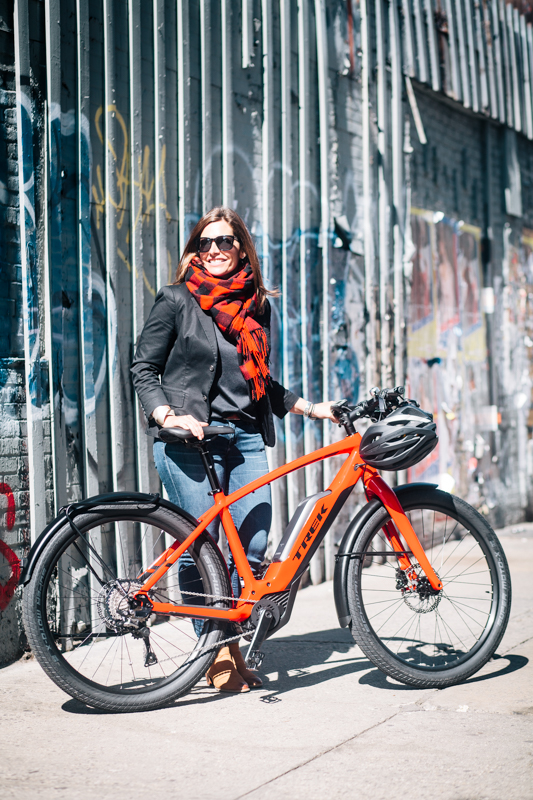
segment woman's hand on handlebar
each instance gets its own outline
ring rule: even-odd
[[[312,417],[315,419],[328,419],[334,422],[338,422],[337,418],[334,416],[331,409],[334,404],[334,401],[327,401],[323,402],[314,404],[312,411]]]
[[[328,419],[334,422],[338,422],[338,421],[331,411],[331,407],[334,405],[334,401],[327,401],[314,404],[309,401],[299,397],[295,404],[290,410],[293,413],[303,415],[312,419]]]

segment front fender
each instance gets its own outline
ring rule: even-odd
[[[93,506],[124,502],[137,502],[141,504],[157,504],[175,511],[177,507],[158,495],[132,492],[116,492],[91,497],[81,501],[72,503],[68,508],[73,516],[87,511]],[[41,533],[33,545],[27,557],[24,561],[22,573],[20,578],[19,585],[24,586],[30,581],[36,564],[41,554],[50,541],[64,525],[68,523],[64,508],[60,513]],[[196,527],[199,521],[182,509],[177,510]]]
[[[378,497],[373,497],[358,513],[350,523],[342,539],[336,558],[334,573],[334,594],[335,604],[340,626],[345,628],[350,624],[351,618],[348,608],[346,586],[350,559],[341,556],[353,552],[356,541],[363,528],[370,518],[382,504]],[[436,484],[420,483],[414,483],[396,487],[394,491],[400,502],[412,492],[418,492],[421,488],[436,487]]]

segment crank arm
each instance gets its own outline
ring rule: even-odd
[[[265,640],[274,618],[272,612],[267,609],[263,609],[260,613],[259,621],[255,631],[246,655],[245,661],[248,667],[253,668],[258,668],[262,662],[265,655],[258,650]]]

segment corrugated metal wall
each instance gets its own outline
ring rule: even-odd
[[[411,79],[533,139],[533,46],[531,22],[519,5],[497,0],[296,0],[152,0],[15,0],[14,16],[20,220],[30,513],[33,538],[63,503],[103,491],[158,488],[142,414],[132,392],[129,370],[133,347],[159,287],[171,280],[190,228],[204,211],[219,203],[235,207],[253,232],[268,283],[283,290],[274,306],[274,369],[285,385],[311,399],[345,396],[354,401],[370,384],[402,384],[406,378],[405,272],[411,256],[409,165],[411,124],[421,143],[426,138]],[[335,429],[289,415],[278,427],[278,445],[270,455],[272,466],[300,455],[336,435]],[[300,498],[327,483],[331,464],[293,476],[276,488],[274,542]],[[311,569],[314,582],[332,576],[334,544],[330,541]],[[49,438],[52,459],[42,458]]]
[[[110,490],[155,489],[158,485],[142,413],[132,394],[129,368],[133,347],[159,287],[172,280],[180,251],[192,226],[203,212],[218,203],[236,207],[253,232],[269,284],[283,289],[274,311],[274,368],[285,385],[314,400],[342,393],[356,399],[364,360],[362,259],[332,247],[334,217],[344,217],[347,230],[362,231],[360,69],[358,9],[355,4],[314,2],[286,3],[212,0],[120,0],[48,0],[44,5],[46,72],[41,98],[32,87],[30,29],[37,4],[18,0],[15,7],[20,196],[26,210],[21,228],[27,374],[32,530],[35,536],[53,510],[45,506],[46,471],[42,456],[43,418],[51,418],[54,509],[82,496]],[[270,455],[273,464],[292,458],[329,440],[331,428],[290,416],[278,429],[278,448]],[[276,490],[276,538],[300,498],[322,486],[323,477],[318,468],[290,478]],[[357,317],[345,309],[347,286]]]

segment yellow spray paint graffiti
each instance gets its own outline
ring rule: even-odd
[[[117,211],[116,224],[117,230],[122,230],[128,205],[128,192],[130,185],[129,137],[125,120],[115,104],[109,104],[106,111],[118,121],[122,135],[122,153],[118,154],[108,138],[106,145],[114,160],[116,167],[113,174],[116,188],[116,200],[106,193],[101,165],[96,166],[96,184],[92,184],[92,193],[96,214],[96,227],[100,229],[100,219],[104,212],[107,201]],[[149,145],[145,145],[142,155],[138,157],[137,168],[138,178],[133,177],[133,185],[139,189],[139,204],[133,226],[133,232],[145,224],[150,224],[155,210],[155,180],[151,167],[151,157]],[[165,174],[166,152],[166,145],[163,145],[161,153],[161,163],[157,180],[160,182],[162,201],[159,208],[164,211],[167,221],[171,219],[166,205],[167,195]],[[104,143],[102,127],[103,106],[100,106],[95,115],[95,126],[100,142]],[[132,268],[126,253],[117,244],[117,254],[130,273]],[[156,293],[143,268],[143,280],[147,289],[153,297]],[[172,270],[171,255],[167,249],[169,276]],[[125,242],[128,246],[130,241],[130,231],[127,231]]]

